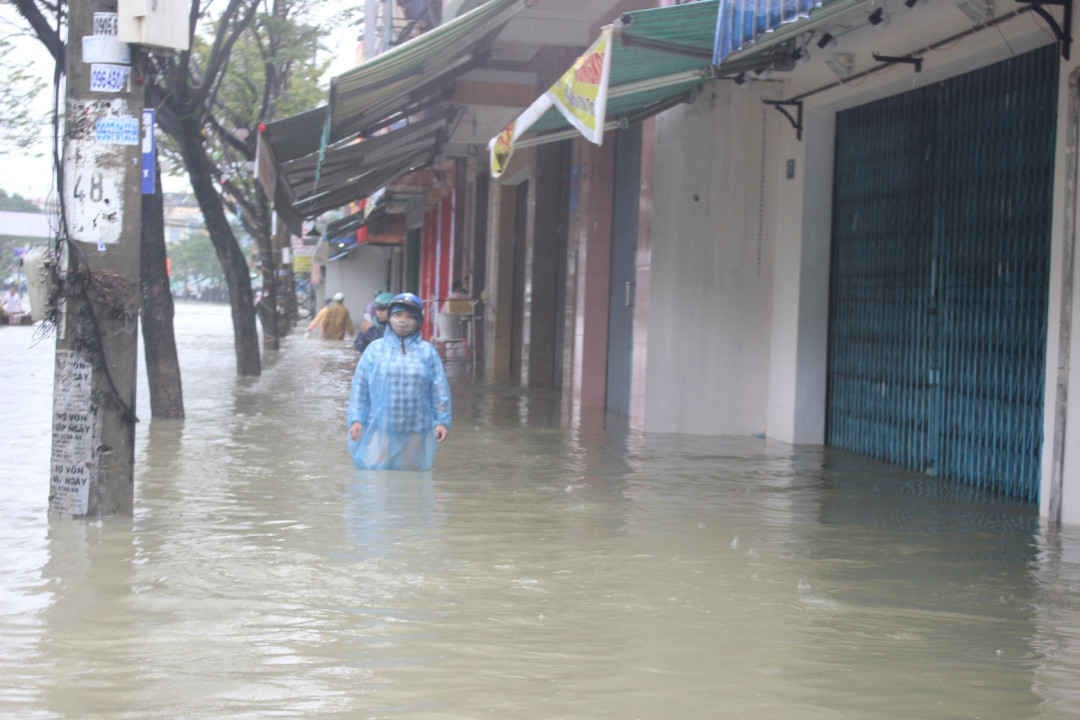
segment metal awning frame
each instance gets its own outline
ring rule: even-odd
[[[353,179],[349,184],[311,196],[295,203],[294,209],[300,216],[309,217],[340,207],[345,204],[366,196],[383,185],[400,176],[431,164],[438,152],[425,150],[408,157],[404,160],[374,169]]]
[[[453,115],[447,107],[443,112],[400,129],[371,137],[361,142],[355,141],[329,149],[322,163],[319,185],[315,184],[318,161],[314,154],[283,164],[280,174],[289,188],[293,201],[314,194],[322,187],[332,188],[338,184],[351,182],[358,174],[358,169],[369,165],[380,166],[403,154],[412,155],[423,146],[430,146],[433,151],[443,144]]]

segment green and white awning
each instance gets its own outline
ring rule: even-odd
[[[524,0],[491,0],[332,79],[328,104],[260,127],[257,146],[256,171],[259,180],[274,201],[275,209],[295,232],[301,220],[361,198],[400,175],[432,162],[448,135],[454,110],[449,101],[457,78],[471,69],[485,56],[492,41],[510,19],[525,7]]]
[[[718,0],[705,0],[700,2],[629,12],[603,30],[591,47],[542,95],[489,143],[493,177],[501,175],[514,149],[570,137],[579,132],[596,144],[601,144],[604,131],[651,115],[687,100],[712,74],[712,61]]]

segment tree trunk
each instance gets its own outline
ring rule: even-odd
[[[221,200],[212,178],[210,162],[205,150],[201,128],[191,116],[183,119],[178,140],[191,185],[201,210],[209,234],[225,276],[230,298],[238,376],[258,376],[261,372],[261,365],[252,289],[247,263],[226,216]]]
[[[157,172],[155,194],[142,196],[141,262],[140,270],[142,295],[142,332],[152,418],[184,418],[184,412],[181,377],[178,363],[173,322],[174,308],[167,271],[164,232],[163,201],[159,164]]]
[[[262,293],[259,305],[259,316],[263,330],[263,350],[278,350],[280,346],[279,342],[280,334],[278,304],[278,279],[276,275],[276,265],[272,242],[269,248],[264,247],[261,238],[260,245],[260,261],[262,277]]]
[[[296,294],[296,289],[295,274],[293,270],[293,265],[287,265],[286,275],[283,279],[283,284],[285,288],[284,309],[284,314],[288,328],[294,326],[299,319],[299,312]]]
[[[282,335],[288,334],[297,320],[295,283],[292,270],[293,264],[291,259],[289,263],[279,263],[280,271],[277,284],[278,290],[278,306],[279,326],[282,330]],[[278,234],[274,241],[279,260],[284,248],[289,248],[292,257],[291,234],[284,222],[278,222]]]
[[[257,225],[260,231],[252,233],[256,239],[259,255],[259,265],[262,281],[262,289],[260,301],[257,308],[263,331],[263,349],[277,351],[280,347],[281,325],[279,321],[279,293],[276,269],[277,265],[274,239],[272,235],[272,211],[268,200],[261,187],[256,186],[256,205],[259,215]]]

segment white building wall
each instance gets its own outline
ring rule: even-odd
[[[327,267],[325,288],[326,298],[331,298],[335,292],[343,292],[345,296],[345,303],[354,322],[359,323],[367,306],[378,292],[396,290],[386,287],[387,264],[393,256],[394,248],[381,246],[359,246],[348,257],[329,263]]]
[[[769,375],[769,310],[771,277],[765,230],[760,219],[763,109],[758,90],[745,91],[721,81],[708,84],[695,103],[668,111],[656,118],[656,149],[653,182],[652,264],[647,357],[645,427],[646,431],[713,434],[753,434],[765,431]]]
[[[1076,117],[1080,106],[1080,65],[1074,44],[1071,61],[1062,63],[1059,78],[1057,141],[1057,161],[1055,176],[1045,393],[1043,449],[1041,471],[1040,514],[1070,525],[1080,525],[1080,283],[1076,272],[1077,228],[1080,221],[1080,186],[1078,182],[1080,139],[1080,120]],[[1066,257],[1067,245],[1074,255],[1072,272],[1068,272]],[[1080,32],[1080,14],[1074,13],[1073,38]]]
[[[767,121],[767,143],[772,149],[766,180],[772,189],[767,206],[774,257],[771,301],[772,311],[769,355],[768,436],[788,443],[823,444],[827,358],[828,282],[830,252],[832,175],[835,117],[831,112],[804,112],[803,142],[798,141],[794,127],[774,110]]]

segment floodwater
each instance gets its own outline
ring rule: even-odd
[[[1032,509],[974,494],[849,455],[752,439],[590,433],[561,427],[555,398],[456,382],[456,422],[431,474],[364,473],[353,470],[345,449],[344,406],[353,357],[351,350],[293,337],[257,381],[235,379],[227,307],[181,304],[177,319],[188,418],[182,422],[150,422],[146,390],[140,387],[135,516],[98,522],[46,519],[52,358],[52,340],[34,344],[32,328],[0,328],[0,408],[4,418],[0,476],[0,716],[23,718],[771,718],[1080,718],[1080,531],[1043,532]]]

